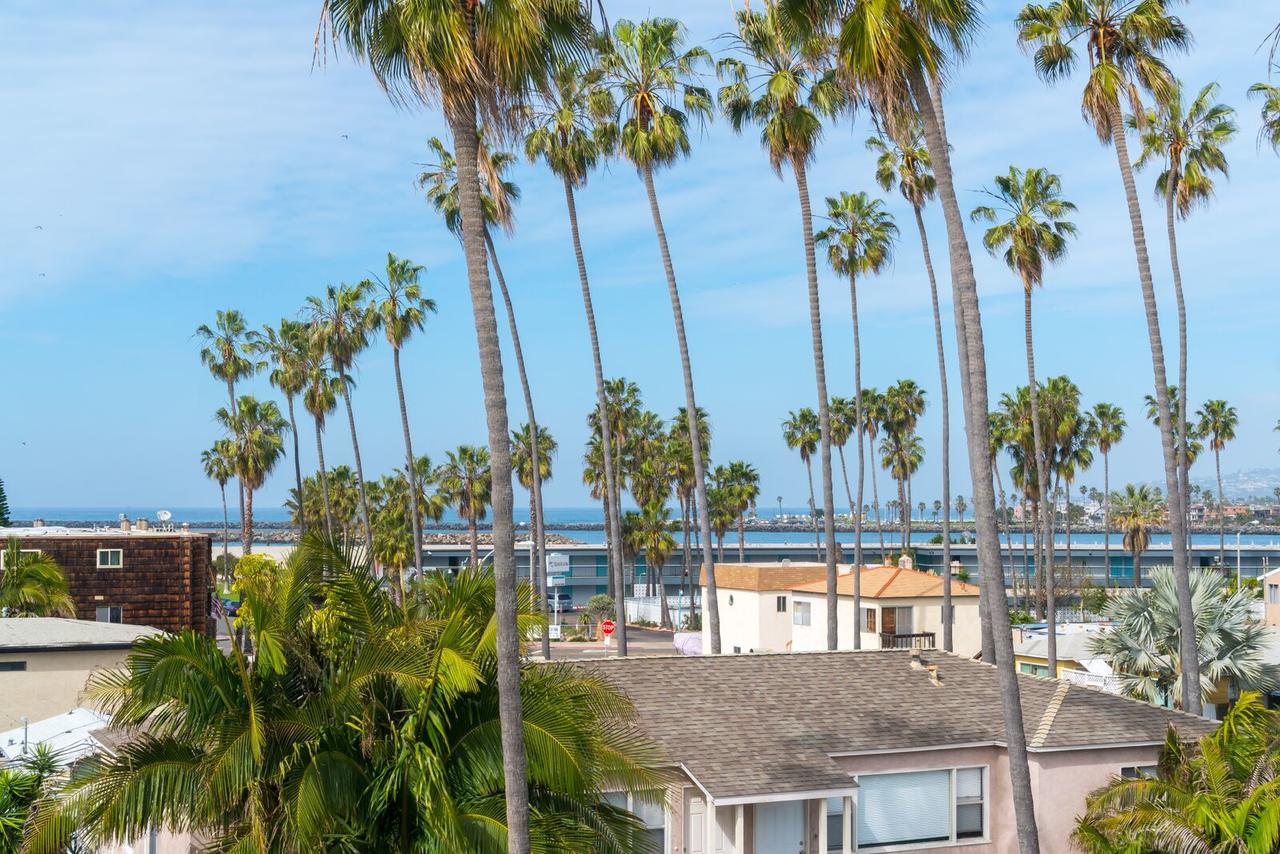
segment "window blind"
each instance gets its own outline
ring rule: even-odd
[[[950,840],[952,831],[951,774],[948,770],[858,776],[858,844],[860,848],[881,845]]]

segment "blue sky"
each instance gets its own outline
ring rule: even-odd
[[[0,146],[5,204],[0,205],[0,333],[7,370],[0,428],[0,471],[14,505],[214,505],[217,489],[202,478],[197,455],[218,436],[211,415],[224,396],[200,365],[192,331],[220,308],[239,307],[255,326],[296,314],[306,294],[379,268],[388,249],[428,266],[425,285],[440,311],[404,354],[416,448],[433,455],[485,436],[475,346],[461,253],[412,185],[427,139],[446,130],[436,113],[393,109],[364,70],[345,57],[311,67],[318,2],[43,3],[15,0],[0,8],[0,99],[6,119]],[[1069,373],[1089,403],[1106,399],[1126,409],[1131,431],[1113,456],[1112,481],[1160,478],[1158,436],[1140,415],[1153,376],[1116,160],[1079,118],[1079,80],[1048,89],[1013,42],[1014,3],[991,2],[972,58],[956,75],[946,103],[962,207],[979,204],[978,190],[1011,164],[1045,166],[1061,174],[1066,195],[1079,205],[1079,238],[1036,298],[1039,373]],[[715,460],[747,458],[761,469],[763,495],[804,503],[804,470],[780,439],[781,419],[814,398],[797,199],[792,181],[775,178],[754,134],[738,138],[721,122],[695,141],[693,157],[659,176],[658,189],[683,293],[699,401],[712,415]],[[1276,464],[1276,448],[1274,201],[1280,188],[1280,159],[1256,147],[1257,109],[1243,91],[1266,74],[1258,43],[1276,22],[1276,12],[1250,0],[1222,0],[1179,7],[1197,40],[1194,52],[1172,62],[1189,87],[1220,81],[1221,99],[1239,108],[1241,132],[1229,150],[1233,180],[1180,233],[1191,323],[1191,400],[1225,397],[1241,410],[1239,438],[1224,454],[1224,470]],[[562,443],[547,503],[568,506],[588,503],[580,478],[585,413],[593,404],[591,366],[560,186],[541,170],[522,163],[513,175],[524,191],[516,236],[498,247],[516,299],[540,418]],[[649,407],[669,417],[683,401],[669,308],[643,190],[632,169],[616,162],[594,178],[578,200],[609,373],[639,382]],[[909,211],[895,194],[888,201],[904,230],[893,268],[861,287],[864,383],[878,388],[909,376],[936,398],[937,378],[928,293]],[[972,227],[993,394],[1025,381],[1020,297],[1010,272],[982,252]],[[381,346],[362,358],[355,401],[367,473],[386,471],[403,457],[388,354]],[[874,190],[866,117],[828,129],[809,181],[815,201],[841,190]],[[847,285],[822,271],[828,373],[832,394],[852,392]],[[611,18],[680,14],[696,40],[714,49],[730,18],[724,3],[607,3]],[[1162,210],[1149,196],[1153,174],[1139,177],[1170,358],[1175,338]],[[932,405],[921,426],[928,453],[914,493],[929,500],[937,493],[939,419]],[[326,437],[330,463],[349,460],[349,439],[338,421]],[[292,479],[286,464],[258,500],[278,504]],[[513,370],[508,372],[512,416],[524,420]],[[939,251],[945,237],[935,209],[927,221]],[[958,462],[953,491],[968,493],[967,468]],[[962,449],[958,403],[953,403],[955,457]],[[1212,476],[1208,456],[1194,475]],[[1100,465],[1083,480],[1101,482]]]

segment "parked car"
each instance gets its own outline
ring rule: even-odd
[[[221,603],[226,614],[231,617],[237,616],[240,603],[240,601],[227,598],[222,598]]]
[[[558,601],[560,610],[571,610],[573,606],[573,599],[572,594],[565,592],[547,593],[547,602],[549,607],[554,607]]]

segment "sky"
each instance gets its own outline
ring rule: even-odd
[[[0,7],[0,188],[0,340],[6,391],[0,410],[0,473],[13,506],[210,506],[218,489],[202,476],[198,454],[219,436],[212,414],[226,395],[200,364],[194,330],[221,309],[239,308],[254,327],[297,316],[306,295],[380,270],[389,251],[426,265],[425,289],[439,310],[403,353],[415,450],[441,460],[445,450],[486,437],[462,251],[413,186],[431,136],[448,137],[438,112],[393,107],[366,69],[341,53],[313,62],[319,2],[8,2]],[[1065,195],[1078,205],[1078,238],[1035,296],[1038,375],[1069,374],[1088,403],[1111,401],[1126,410],[1130,431],[1111,456],[1111,483],[1161,479],[1158,433],[1142,417],[1142,396],[1152,390],[1152,366],[1116,157],[1080,119],[1080,78],[1047,87],[1014,41],[1015,3],[993,0],[984,8],[984,29],[945,95],[959,200],[964,210],[982,203],[980,190],[1011,165],[1044,166],[1061,175]],[[763,504],[807,502],[805,468],[781,440],[787,411],[815,403],[798,200],[792,178],[772,173],[755,131],[737,136],[722,120],[694,138],[692,157],[658,174],[657,188],[683,297],[699,404],[711,413],[714,462],[748,459],[760,470]],[[1181,260],[1190,318],[1190,399],[1226,398],[1241,412],[1238,437],[1222,454],[1223,471],[1276,465],[1277,375],[1274,200],[1280,190],[1280,158],[1257,146],[1258,106],[1244,91],[1266,75],[1266,54],[1256,49],[1278,16],[1256,0],[1201,1],[1177,7],[1196,39],[1194,50],[1170,63],[1190,89],[1217,80],[1222,100],[1238,108],[1240,132],[1227,150],[1232,172],[1211,206],[1180,227]],[[591,361],[561,187],[546,171],[521,161],[511,175],[523,190],[515,236],[497,245],[515,299],[538,416],[561,444],[547,505],[586,506],[580,473],[586,413],[595,404]],[[638,382],[648,407],[669,418],[684,401],[668,297],[643,189],[633,169],[617,161],[593,176],[577,200],[608,374]],[[925,388],[929,405],[920,427],[927,453],[913,492],[931,501],[940,484],[938,378],[928,288],[910,210],[896,193],[885,195],[903,230],[894,263],[859,287],[864,385],[881,388],[907,377]],[[984,252],[971,225],[993,398],[1025,381],[1021,295],[1011,272]],[[402,463],[403,449],[388,348],[383,344],[360,358],[354,402],[366,475],[373,477]],[[827,127],[809,178],[815,210],[840,190],[875,192],[867,116]],[[829,392],[853,393],[848,283],[820,270]],[[677,15],[687,23],[690,41],[721,52],[731,8],[721,2],[606,2],[609,18]],[[1151,195],[1154,172],[1138,175],[1171,372],[1176,338],[1163,210]],[[950,309],[943,305],[952,390],[953,493],[968,494]],[[925,212],[945,303],[949,303],[944,231],[935,206]],[[327,463],[350,462],[350,437],[336,418],[325,436]],[[293,480],[287,461],[261,492],[257,504],[280,504]],[[513,424],[526,417],[508,346],[507,390]],[[302,465],[314,468],[312,432],[303,423]],[[262,376],[243,391],[275,396]],[[1208,453],[1192,476],[1213,476]],[[1101,486],[1100,464],[1081,481]]]

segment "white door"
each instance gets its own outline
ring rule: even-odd
[[[804,801],[788,801],[773,803],[761,803],[754,806],[755,851],[759,854],[805,854]]]
[[[686,791],[686,799],[684,829],[684,850],[690,854],[704,854],[706,846],[706,806],[705,801],[702,797],[694,795],[691,789]]]

